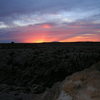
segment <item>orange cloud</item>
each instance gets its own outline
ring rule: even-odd
[[[87,34],[85,35],[77,36],[70,38],[60,41],[61,42],[72,42],[85,41],[99,41],[99,38],[96,37],[99,37],[95,34]]]
[[[46,24],[42,25],[42,29],[43,28],[49,29],[52,28],[52,25]]]

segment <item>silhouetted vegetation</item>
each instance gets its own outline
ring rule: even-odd
[[[14,90],[17,86],[19,89],[18,91],[31,92],[35,93],[39,93],[43,92],[46,88],[50,88],[54,83],[64,80],[66,76],[67,76],[75,72],[82,70],[99,61],[100,61],[100,44],[99,42],[93,43],[89,42],[85,43],[77,42],[79,43],[60,43],[54,42],[56,43],[52,43],[32,44],[19,44],[15,43],[7,44],[0,44],[0,85],[2,84],[6,84],[6,85]]]

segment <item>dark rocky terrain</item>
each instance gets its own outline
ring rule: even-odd
[[[74,73],[82,70],[89,67],[93,64],[98,63],[96,62],[100,61],[100,43],[98,42],[86,42],[80,43],[82,42],[72,43],[58,43],[54,42],[56,43],[50,43],[30,44],[21,44],[16,43],[4,44],[0,44],[0,93],[9,93],[13,92],[15,96],[21,93],[29,94],[31,93],[35,95],[43,93],[48,89],[50,88],[55,84],[61,82],[68,76]],[[21,99],[15,99],[18,100],[23,100]],[[32,99],[27,99],[30,100]]]

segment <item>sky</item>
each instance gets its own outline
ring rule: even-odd
[[[30,43],[49,42],[56,42],[54,41],[63,42],[70,42],[89,41],[100,41],[100,0],[0,0],[0,43],[12,42],[12,41],[16,42],[26,43]]]

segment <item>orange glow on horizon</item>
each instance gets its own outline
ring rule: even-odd
[[[56,41],[61,42],[76,42],[81,41],[79,42],[84,41],[99,41],[99,39],[97,39],[97,37],[92,36],[94,37],[90,37],[86,36],[88,37],[80,36],[76,36],[74,37],[68,38],[63,40],[59,40],[61,39],[56,37],[55,38],[41,37],[36,37],[32,38],[32,37],[28,39],[24,39],[23,43],[24,42],[29,43],[37,43],[50,42]]]
[[[78,28],[78,26],[77,26],[74,28],[70,29],[62,28],[63,27],[59,28],[56,28],[51,25],[47,24],[42,24],[44,25],[40,25],[37,27],[31,27],[25,30],[29,30],[26,32],[21,33],[23,34],[17,34],[16,38],[18,38],[20,42],[29,43],[36,43],[51,42],[55,41],[62,42],[70,42],[85,41],[100,41],[100,37],[99,35],[100,29],[91,29],[91,32],[90,29]],[[78,33],[82,33],[83,34],[78,34]],[[85,33],[86,31],[87,33],[87,34]],[[76,33],[76,37],[75,35]]]
[[[62,42],[76,42],[81,41],[79,42],[83,41],[85,42],[86,41],[98,41],[98,39],[93,37],[87,37],[81,36],[78,36],[70,38],[63,40],[59,41]]]
[[[41,43],[45,42],[44,39],[40,39],[33,42],[37,43]]]
[[[59,39],[55,38],[42,37],[37,37],[33,38],[27,39],[23,42],[30,43],[39,43],[48,42],[59,41]]]

